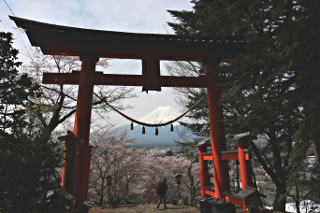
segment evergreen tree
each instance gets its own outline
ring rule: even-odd
[[[31,103],[27,100],[31,96],[35,96],[38,91],[38,85],[34,84],[29,77],[25,74],[20,75],[18,68],[21,64],[21,62],[17,62],[17,57],[18,51],[12,47],[13,38],[11,33],[0,32],[0,99],[1,103],[0,108],[0,113],[1,117],[0,122],[0,131],[5,132],[9,131],[18,126],[23,127],[25,118],[22,116],[26,111],[27,108],[31,107]]]
[[[14,133],[2,135],[0,137],[0,158],[1,162],[0,169],[1,173],[0,180],[0,185],[1,189],[0,194],[0,208],[3,213],[9,212],[12,213],[37,212],[45,212],[46,208],[45,203],[45,199],[49,190],[60,188],[61,179],[55,169],[61,165],[61,156],[57,153],[62,152],[57,143],[51,140],[48,136],[34,130],[35,129],[30,129],[31,133],[26,133],[20,130],[14,129]]]
[[[229,66],[222,66],[217,70],[225,83],[222,87],[230,89],[224,91],[221,101],[225,111],[225,123],[227,132],[231,134],[248,131],[254,134],[265,135],[268,140],[267,146],[262,150],[258,150],[255,144],[251,143],[252,148],[263,167],[271,177],[276,186],[276,195],[273,206],[275,210],[284,211],[287,179],[293,174],[284,168],[290,164],[288,160],[293,149],[292,143],[297,135],[298,130],[305,129],[306,133],[312,140],[319,165],[319,121],[319,88],[320,74],[316,71],[319,64],[319,28],[317,23],[320,8],[319,1],[249,1],[193,0],[194,6],[192,11],[169,11],[171,15],[177,19],[179,23],[169,23],[176,33],[182,35],[226,36],[243,35],[248,43],[246,49],[248,54],[237,61],[227,61]],[[202,118],[206,118],[207,108],[203,108]],[[268,159],[265,153],[272,153],[273,159]],[[194,98],[188,98],[191,106]],[[306,136],[303,142],[308,143]],[[302,127],[307,125],[307,129]],[[300,158],[304,157],[303,153]]]
[[[0,109],[0,174],[0,211],[13,213],[28,212],[42,212],[41,207],[49,189],[58,188],[60,182],[55,170],[60,164],[61,160],[61,156],[57,154],[58,145],[50,140],[50,135],[42,131],[38,124],[36,117],[32,116],[31,109],[35,106],[28,100],[32,97],[36,97],[40,95],[38,85],[33,83],[31,79],[25,74],[19,74],[18,67],[22,64],[16,61],[17,57],[18,51],[12,47],[12,34],[8,33],[0,32],[0,98],[1,102]]]

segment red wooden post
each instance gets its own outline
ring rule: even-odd
[[[79,154],[78,156],[77,151],[80,141],[81,140],[79,140],[73,136],[69,135],[65,136],[59,138],[60,141],[64,141],[65,143],[64,152],[65,150],[63,162],[62,179],[61,186],[69,193],[73,195],[75,194],[76,186],[74,182],[75,177],[77,173],[77,170],[76,170],[79,159]]]
[[[209,185],[208,170],[208,166],[207,161],[204,161],[203,159],[203,155],[202,153],[207,151],[207,145],[205,144],[203,144],[198,146],[199,160],[200,179],[201,195],[202,199],[206,197],[205,193],[205,189],[204,187]]]
[[[68,193],[73,194],[73,191],[74,187],[72,182],[74,178],[75,172],[76,155],[75,154],[76,149],[77,141],[69,137],[65,138],[59,140],[65,141],[64,152],[63,162],[62,179],[61,185]]]
[[[178,186],[178,199],[177,204],[179,204],[180,198],[180,189],[181,179],[182,175],[178,173],[178,175],[177,173],[174,177],[176,178],[176,182]]]
[[[240,174],[241,178],[242,190],[246,189],[245,188],[245,186],[250,186],[248,175],[249,173],[245,156],[244,149],[247,148],[247,143],[248,143],[247,139],[242,139],[238,141],[238,156],[240,167]]]
[[[75,179],[75,185],[77,189],[75,195],[79,197],[79,203],[80,205],[87,200],[89,175],[90,163],[90,154],[89,141],[90,131],[91,117],[92,105],[94,80],[94,76],[96,63],[98,59],[97,55],[93,54],[81,54],[80,58],[82,62],[79,86],[78,99],[76,113],[74,132],[77,137],[82,139],[83,143],[79,147],[78,152],[80,152],[81,156],[77,165],[77,173]]]
[[[67,176],[66,173],[68,169],[71,165],[67,162],[67,158],[69,157],[67,151],[68,150],[70,150],[70,147],[66,140],[65,142],[63,158],[63,165],[62,172],[61,183],[61,187],[64,188],[66,187],[66,185],[65,181],[67,180]],[[66,191],[70,193],[72,192]]]
[[[205,68],[205,72],[208,79],[208,84],[207,91],[209,112],[211,140],[213,161],[214,184],[215,188],[215,196],[221,200],[224,196],[223,191],[230,191],[230,185],[228,169],[227,161],[223,161],[221,151],[226,150],[225,136],[224,125],[222,121],[223,117],[222,108],[219,103],[220,95],[220,89],[216,86],[219,82],[218,75],[214,73],[213,69],[221,63],[219,59],[210,58],[203,61]]]

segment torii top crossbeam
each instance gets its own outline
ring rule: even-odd
[[[234,59],[245,52],[243,51],[244,42],[243,37],[228,36],[212,37],[179,36],[175,35],[157,34],[142,34],[92,30],[57,25],[38,22],[10,16],[15,22],[18,27],[25,29],[32,46],[40,47],[44,54],[78,56],[82,52],[90,51],[98,53],[100,57],[105,58],[136,59],[143,59],[154,58],[160,60],[202,61],[205,57],[217,57],[221,59]]]

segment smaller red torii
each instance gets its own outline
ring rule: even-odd
[[[250,172],[251,167],[248,150],[249,146],[249,141],[256,139],[250,136],[249,136],[244,136],[246,137],[239,138],[237,142],[238,142],[238,150],[230,151],[221,151],[222,159],[226,161],[229,160],[239,160],[242,190],[244,191],[246,186],[252,186],[251,177],[247,174],[251,174]],[[213,160],[212,153],[211,151],[207,151],[207,144],[204,142],[198,144],[199,162],[200,171],[201,194],[201,198],[205,198],[207,194],[213,197],[217,197],[216,188],[209,187],[209,180],[208,171],[207,160]],[[224,191],[224,197],[227,202],[233,203],[246,208],[245,199],[227,191]]]

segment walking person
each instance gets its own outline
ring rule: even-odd
[[[157,208],[159,208],[160,205],[163,199],[164,205],[165,210],[167,208],[166,205],[166,192],[167,188],[166,179],[164,179],[164,181],[159,183],[159,185],[158,185],[156,190],[156,194],[159,195],[159,200]]]

